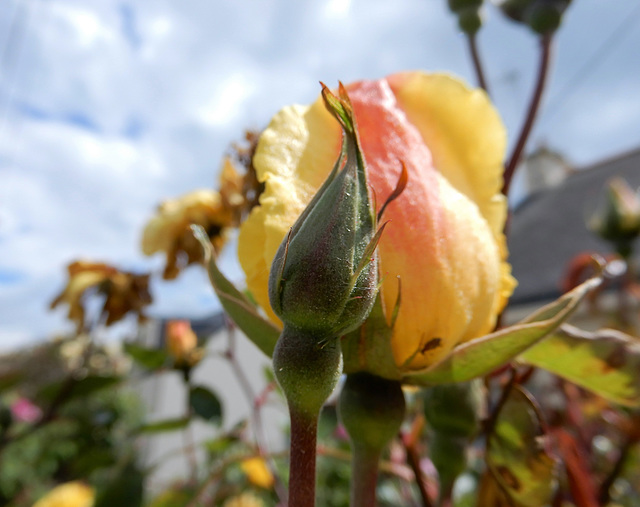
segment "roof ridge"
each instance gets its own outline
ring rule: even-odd
[[[608,164],[636,156],[640,155],[640,146],[636,146],[638,147],[628,149],[624,151],[620,152],[616,154],[610,155],[598,161],[589,163],[589,164],[579,166],[578,168],[574,170],[574,173],[586,171],[595,170],[602,166],[607,166]]]

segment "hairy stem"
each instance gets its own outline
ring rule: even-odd
[[[301,331],[286,325],[275,347],[273,359],[274,372],[287,400],[291,424],[289,507],[313,507],[315,503],[315,478],[317,426],[320,409],[337,384],[341,371],[341,353],[338,339]]]
[[[291,424],[291,433],[289,507],[303,507],[315,505],[316,458],[317,416],[303,413],[291,408],[290,412]]]

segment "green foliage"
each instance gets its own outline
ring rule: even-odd
[[[159,369],[166,365],[169,361],[169,357],[165,349],[152,349],[141,346],[134,343],[124,343],[124,351],[131,356],[134,361],[142,367],[148,370],[154,371]]]
[[[271,357],[280,333],[279,329],[259,314],[254,304],[226,278],[218,268],[213,253],[211,244],[204,230],[200,227],[192,226],[193,233],[203,249],[211,283],[223,307],[230,317],[253,343],[268,356]]]
[[[46,425],[31,428],[24,423],[12,431],[19,432],[26,431],[25,436],[10,442],[2,450],[2,458],[0,462],[0,498],[13,499],[15,507],[28,506],[37,498],[57,483],[80,479],[91,482],[99,475],[117,467],[122,457],[130,453],[128,436],[141,417],[138,400],[131,392],[117,390],[112,387],[116,384],[111,383],[99,390],[89,390],[87,395],[67,402],[60,410],[57,418]]]
[[[497,331],[493,333],[464,343],[455,348],[452,353],[440,362],[419,373],[410,375],[407,381],[420,385],[431,385],[441,383],[465,382],[488,373],[511,360],[548,335],[564,322],[574,311],[585,296],[600,285],[602,280],[600,275],[585,282],[560,298],[542,308],[520,323]]]
[[[189,402],[191,407],[196,415],[205,420],[214,424],[221,425],[223,412],[221,403],[216,395],[209,389],[203,386],[191,387],[189,394]]]
[[[564,325],[550,336],[521,355],[519,360],[524,363],[540,367],[619,404],[636,407],[640,406],[640,345],[637,339],[618,331],[607,329],[603,329],[593,333],[582,331],[572,326]]]
[[[148,434],[168,432],[186,428],[190,424],[190,419],[185,417],[181,417],[179,418],[175,418],[162,420],[145,424],[137,428],[136,433]]]
[[[548,504],[556,484],[556,475],[557,461],[548,449],[548,444],[539,409],[529,394],[519,387],[512,387],[501,406],[489,435],[486,453],[486,460],[491,472],[500,485],[519,506],[528,507],[538,507]]]

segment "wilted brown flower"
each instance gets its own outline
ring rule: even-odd
[[[190,225],[200,225],[207,231],[215,250],[219,251],[224,243],[225,228],[229,227],[234,225],[234,214],[232,209],[224,203],[226,199],[232,198],[231,191],[226,191],[225,199],[217,191],[201,189],[191,192],[178,198],[165,201],[158,208],[157,213],[146,225],[143,233],[142,244],[142,250],[145,255],[151,255],[158,252],[164,252],[166,256],[166,265],[162,278],[169,279],[176,278],[180,270],[193,263],[201,262],[203,253],[202,248],[191,232]],[[229,187],[233,186],[230,179]]]
[[[224,159],[220,175],[220,195],[224,206],[228,209],[232,211],[234,218],[234,225],[238,226],[241,219],[245,204],[245,198],[243,194],[244,178],[236,169],[230,157]]]
[[[148,289],[149,274],[140,275],[122,271],[112,266],[102,263],[75,261],[68,265],[68,281],[66,287],[52,302],[50,306],[52,309],[62,303],[69,304],[68,318],[76,324],[78,334],[88,327],[85,318],[85,301],[87,294],[93,291],[105,299],[100,313],[100,318],[108,326],[120,320],[129,312],[137,314],[139,322],[145,319],[143,309],[153,301]]]

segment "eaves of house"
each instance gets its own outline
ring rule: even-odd
[[[530,196],[513,211],[508,238],[510,257],[514,275],[519,284],[510,301],[510,308],[533,304],[542,304],[561,295],[561,283],[571,259],[582,252],[612,253],[611,245],[598,237],[587,228],[586,221],[594,211],[609,180],[615,177],[623,177],[633,189],[640,187],[640,148],[577,170],[565,179],[559,186],[538,192]],[[640,242],[636,241],[635,265],[640,262]]]

